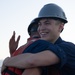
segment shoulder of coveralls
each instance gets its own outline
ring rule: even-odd
[[[71,64],[71,60],[74,60],[74,62],[75,62],[75,45],[72,43],[71,42],[67,42],[62,40],[61,38],[59,43],[53,44],[50,43],[49,50],[56,54],[60,60],[60,67],[64,66],[65,64],[69,63],[70,65],[73,65]],[[72,56],[74,56],[73,59]],[[59,41],[59,40],[58,40]],[[74,64],[75,64],[75,63]]]
[[[39,48],[45,46],[46,49],[50,49],[48,47],[50,46],[50,42],[43,40],[39,39],[35,41],[30,45],[33,46],[39,46]],[[52,44],[52,43],[51,42],[51,44]]]
[[[33,42],[25,49],[23,53],[30,53],[28,52],[32,53],[36,53],[46,50],[48,50],[48,48],[50,44],[50,43],[44,40],[39,40],[41,39],[37,40]]]
[[[75,68],[75,44],[71,42],[64,42],[60,44],[57,45],[60,47],[61,51],[64,51],[65,52],[66,60],[67,60],[66,63],[67,66],[73,68]]]
[[[43,45],[41,44],[46,44],[50,45],[50,42],[45,40],[39,39],[32,39],[34,40],[30,40],[34,42],[31,44],[33,44],[37,43]]]

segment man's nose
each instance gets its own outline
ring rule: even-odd
[[[40,29],[42,30],[46,29],[46,27],[43,23],[43,25],[41,25]]]

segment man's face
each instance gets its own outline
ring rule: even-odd
[[[51,19],[41,19],[38,24],[38,31],[40,35],[41,38],[43,39],[51,42],[54,43],[58,38],[62,29],[63,29],[63,25],[61,23],[57,23],[57,20]]]

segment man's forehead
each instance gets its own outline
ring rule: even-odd
[[[39,22],[48,22],[53,20],[55,19],[49,18],[43,18],[45,19],[40,19]]]

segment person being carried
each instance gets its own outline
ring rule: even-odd
[[[27,43],[24,45],[23,45],[17,49],[20,38],[20,37],[19,35],[16,42],[15,39],[15,31],[14,31],[12,36],[9,42],[9,50],[11,58],[13,56],[15,56],[19,54],[23,53],[24,50],[31,44],[35,41],[39,39],[37,38],[41,38],[40,37],[37,31],[37,26],[38,28],[37,21],[36,23],[33,19],[28,28],[28,32],[30,36],[30,38],[28,38]],[[7,74],[12,75],[19,74],[17,75],[22,75],[23,70],[17,68],[11,67],[7,67],[2,73],[2,75],[6,75]],[[24,73],[23,72],[23,74],[24,74]]]

